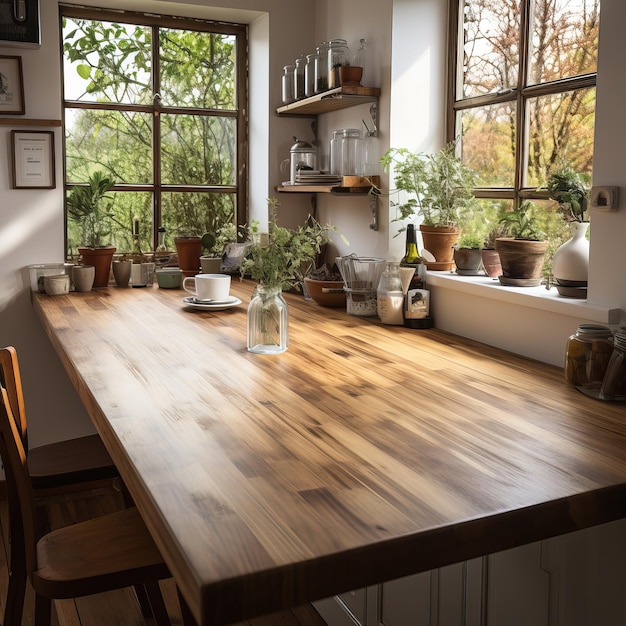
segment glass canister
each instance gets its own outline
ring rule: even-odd
[[[615,332],[614,341],[614,349],[610,359],[608,365],[600,390],[600,399],[605,400],[620,402],[626,401],[626,328],[621,328]]]
[[[259,354],[278,354],[286,351],[288,347],[288,306],[283,297],[280,287],[270,287],[259,284],[256,288],[252,299],[248,307],[247,316],[247,345],[248,351]]]
[[[350,65],[350,52],[345,39],[334,39],[329,42],[328,53],[328,88],[332,89],[340,86],[339,71],[339,66],[346,66]]]
[[[587,388],[599,388],[605,376],[614,348],[613,333],[608,327],[594,324],[582,324],[577,327],[575,334],[571,335],[567,342],[565,362],[565,376],[568,383]]]
[[[302,55],[295,60],[294,81],[294,99],[299,100],[305,98],[305,75],[306,57]]]
[[[286,65],[283,69],[284,72],[281,78],[282,84],[282,104],[289,104],[295,101],[295,92],[294,88],[295,84],[295,65]]]
[[[377,313],[382,323],[393,325],[404,325],[404,296],[398,263],[389,262],[381,275],[377,291]]]
[[[331,142],[331,173],[336,175],[347,176],[362,175],[362,142],[360,130],[350,128],[333,131]]]
[[[305,73],[305,96],[308,97],[315,95],[315,62],[317,55],[315,54],[310,54],[306,56]]]
[[[315,81],[315,93],[321,93],[328,90],[328,54],[329,42],[322,42],[316,49],[316,53],[314,61]]]

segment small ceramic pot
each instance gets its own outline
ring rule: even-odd
[[[46,294],[51,295],[61,295],[69,293],[70,283],[70,277],[66,274],[61,275],[44,276],[44,286]]]
[[[95,267],[87,265],[77,265],[72,268],[72,280],[76,292],[87,292],[91,291],[94,283],[95,275]]]
[[[180,289],[183,275],[182,269],[177,268],[158,268],[156,271],[157,283],[159,288],[168,289]]]
[[[127,287],[129,283],[131,272],[132,261],[128,260],[115,260],[112,265],[114,278],[117,286],[120,287]]]

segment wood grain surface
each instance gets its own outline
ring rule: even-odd
[[[626,516],[626,407],[588,399],[565,382],[562,369],[532,361],[437,330],[414,330],[382,325],[374,318],[359,318],[287,295],[290,309],[290,342],[288,352],[277,356],[252,355],[246,351],[246,311],[253,285],[234,278],[232,292],[244,301],[240,306],[216,313],[185,308],[182,290],[108,288],[62,296],[33,295],[33,305],[196,618],[202,624],[223,624],[586,527]]]

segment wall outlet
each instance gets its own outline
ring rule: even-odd
[[[618,207],[619,187],[615,186],[594,186],[591,190],[590,204],[592,209],[603,211],[617,211]]]

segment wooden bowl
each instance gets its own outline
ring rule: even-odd
[[[339,79],[341,85],[350,86],[359,86],[363,73],[363,68],[359,66],[339,66]]]
[[[346,295],[343,289],[343,281],[332,281],[318,280],[305,277],[304,281],[308,292],[312,299],[319,305],[329,307],[346,307]]]

